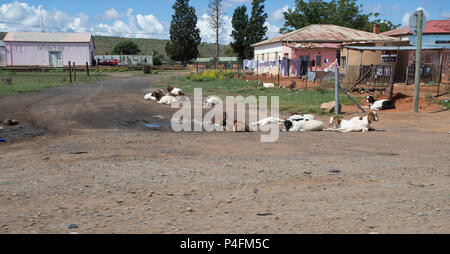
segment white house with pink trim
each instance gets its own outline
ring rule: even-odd
[[[69,62],[74,62],[78,65],[92,64],[94,57],[94,50],[95,46],[93,38],[90,33],[58,33],[36,32],[8,32],[3,40],[5,50],[6,62],[6,66],[51,66],[58,67],[67,66]]]

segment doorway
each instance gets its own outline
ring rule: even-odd
[[[62,67],[63,65],[62,56],[62,52],[60,51],[50,51],[49,54],[49,60],[50,66],[57,67]]]

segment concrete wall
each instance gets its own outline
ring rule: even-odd
[[[361,52],[358,50],[354,50],[345,48],[347,49],[341,49],[341,59],[346,56],[347,60],[347,64],[350,66],[354,65],[358,65],[359,66],[361,62]],[[377,65],[381,64],[381,51],[369,51],[367,50],[362,52],[362,65]]]
[[[91,65],[93,54],[93,42],[89,43],[45,43],[23,42],[4,42],[6,46],[7,64],[9,66],[50,66],[50,62],[49,51],[62,51],[62,64],[67,66],[69,61],[74,62],[78,65],[83,65],[87,62]]]

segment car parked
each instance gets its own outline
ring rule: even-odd
[[[98,65],[108,66],[117,67],[120,65],[119,61],[115,59],[105,59],[107,60],[99,61]]]

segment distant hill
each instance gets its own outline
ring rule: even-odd
[[[120,42],[126,40],[131,40],[135,42],[138,46],[142,53],[140,54],[151,55],[153,51],[164,55],[166,59],[168,59],[167,55],[165,51],[165,47],[168,40],[152,39],[144,39],[128,38],[116,37],[98,36],[94,36],[94,41],[96,46],[95,53],[97,55],[111,54],[114,46]],[[200,57],[211,57],[215,55],[215,44],[207,43],[202,43],[199,47]],[[230,45],[220,45],[221,56],[235,56],[231,49]],[[0,32],[0,40],[2,40],[6,34],[5,32]]]

